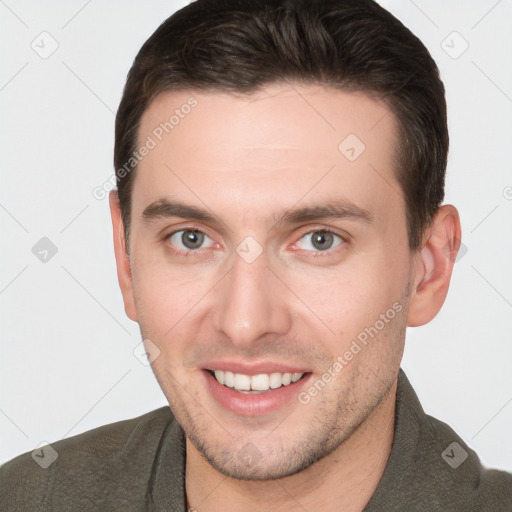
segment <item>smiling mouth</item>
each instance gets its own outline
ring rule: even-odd
[[[289,386],[302,379],[304,376],[309,374],[309,372],[301,373],[282,373],[276,372],[268,374],[264,373],[250,376],[243,374],[220,370],[209,369],[207,371],[216,379],[219,384],[244,394],[257,394],[268,393],[280,388]]]

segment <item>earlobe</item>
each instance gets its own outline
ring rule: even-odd
[[[133,287],[131,264],[125,237],[124,225],[118,198],[117,191],[111,191],[109,197],[110,208],[113,228],[113,238],[116,261],[118,280],[123,297],[126,315],[133,321],[137,322],[137,315],[136,311]]]
[[[422,248],[416,255],[413,283],[409,308],[407,325],[412,327],[423,325],[431,321],[438,313],[446,299],[455,260],[461,241],[461,229],[459,215],[455,207],[451,205],[443,205],[438,211],[431,226],[426,231]]]

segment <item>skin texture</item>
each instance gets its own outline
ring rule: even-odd
[[[110,196],[118,274],[128,317],[140,324],[142,336],[160,351],[151,367],[187,437],[186,505],[201,510],[362,510],[373,493],[384,470],[392,443],[396,382],[404,347],[406,326],[422,325],[434,318],[444,302],[461,234],[457,210],[449,204],[441,207],[432,226],[426,231],[422,250],[412,253],[408,247],[404,199],[394,173],[395,120],[385,104],[363,94],[295,84],[274,84],[250,96],[192,91],[162,93],[145,112],[140,125],[139,141],[144,142],[163,121],[193,97],[198,103],[140,162],[134,184],[128,257],[116,192]],[[214,359],[244,363],[284,363],[309,370],[311,384],[331,369],[332,380],[305,404],[294,398],[270,414],[238,415],[222,407],[207,390],[203,369]],[[367,212],[372,221],[352,217],[319,219],[292,224],[276,221],[292,208],[317,205],[329,200],[350,202]],[[144,218],[144,209],[164,198],[204,209],[219,219],[218,223],[163,216]],[[171,239],[167,235],[183,229],[198,230],[206,234],[199,250],[184,247],[180,232]],[[349,134],[355,134],[366,148],[353,162],[338,147]],[[377,332],[350,360],[344,356],[358,336],[372,325]],[[251,236],[250,255],[260,247],[263,252],[250,264],[236,249]],[[320,248],[312,242],[319,229],[334,233]],[[332,370],[342,356],[342,370]]]

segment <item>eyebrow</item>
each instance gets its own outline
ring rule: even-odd
[[[349,201],[338,199],[340,200],[332,200],[316,205],[301,207],[288,211],[284,214],[280,215],[275,214],[271,217],[272,225],[279,223],[290,224],[315,221],[323,219],[335,218],[340,219],[345,218],[349,218],[362,221],[366,223],[373,223],[373,216],[369,211]]]
[[[369,224],[374,221],[373,215],[367,210],[347,200],[330,200],[317,205],[294,208],[283,213],[275,213],[266,220],[267,226],[271,229],[277,224],[295,224],[333,218],[339,219],[346,218],[362,221]],[[195,206],[185,204],[178,201],[172,201],[166,198],[162,198],[152,203],[143,210],[142,217],[147,220],[176,217],[219,225],[224,223],[218,217],[206,210]]]
[[[200,208],[175,201],[171,201],[167,199],[163,198],[152,203],[143,210],[142,217],[145,219],[149,220],[161,218],[180,217],[203,222],[220,223],[220,220],[215,216],[207,211]]]

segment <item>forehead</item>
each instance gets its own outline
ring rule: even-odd
[[[288,208],[299,201],[306,203],[318,198],[330,199],[347,198],[367,209],[390,206],[389,200],[402,207],[399,186],[396,180],[394,159],[396,139],[395,118],[384,102],[373,99],[360,92],[347,92],[314,86],[284,84],[270,86],[250,95],[188,90],[163,93],[151,104],[142,117],[139,130],[139,146],[148,145],[152,147],[139,162],[134,185],[133,209],[141,212],[147,205],[168,195],[181,198],[192,204],[206,206],[216,210],[229,206],[231,213],[238,212],[240,218],[264,212],[272,213],[278,207]]]

